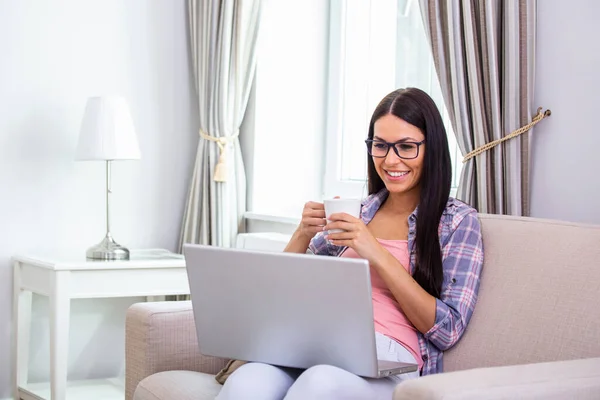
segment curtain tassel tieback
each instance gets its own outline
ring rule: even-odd
[[[526,132],[539,122],[545,118],[551,115],[551,110],[547,110],[542,113],[542,107],[539,107],[536,114],[533,118],[531,122],[524,126],[514,131],[508,135],[500,139],[498,139],[479,147],[476,149],[468,153],[464,158],[462,162],[465,163],[470,159],[486,151],[491,149],[501,143],[507,140],[511,139],[520,135]]]
[[[201,138],[217,143],[219,150],[219,158],[215,168],[213,180],[217,182],[226,182],[228,177],[228,145],[234,141],[239,135],[239,130],[234,134],[230,136],[226,136],[218,137],[213,136],[200,129],[199,131]]]

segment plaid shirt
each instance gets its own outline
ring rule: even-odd
[[[443,353],[457,343],[463,334],[475,307],[480,281],[480,275],[483,263],[483,246],[479,221],[475,209],[450,197],[439,223],[439,238],[442,251],[443,272],[444,276],[441,295],[436,301],[436,313],[434,326],[425,334],[418,332],[420,350],[424,363],[421,374],[425,375],[443,372]],[[368,224],[388,195],[387,189],[383,190],[366,198],[362,203],[361,218],[364,223]],[[346,248],[327,243],[323,233],[316,234],[309,246],[310,252],[319,255],[340,256]],[[409,217],[409,227],[408,244],[410,249],[414,249],[417,208]],[[414,270],[415,262],[415,251],[412,250],[410,256],[411,261],[410,270]]]

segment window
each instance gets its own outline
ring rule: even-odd
[[[241,136],[246,148],[245,158],[249,189],[248,208],[255,215],[281,216],[299,218],[305,202],[333,196],[363,197],[366,193],[366,148],[364,144],[370,116],[379,100],[386,94],[399,87],[414,86],[422,88],[432,96],[442,111],[449,138],[455,171],[454,187],[458,184],[460,156],[446,113],[421,20],[418,0],[267,0],[264,5],[258,49],[255,88],[249,108],[250,134]]]
[[[248,108],[254,108],[252,126],[253,134],[252,147],[244,157],[248,164],[248,209],[254,213],[292,217],[300,217],[304,203],[311,200],[318,201],[322,195],[324,135],[327,110],[326,98],[328,53],[327,43],[329,2],[322,0],[265,0],[259,36],[254,99]],[[241,134],[241,140],[247,140],[246,136]]]
[[[453,194],[456,189],[460,175],[460,166],[458,162],[460,154],[443,101],[442,96],[422,21],[418,2],[414,0],[332,0],[330,14],[328,102],[325,175],[323,193],[326,198],[336,195],[351,197],[363,197],[367,194],[366,175],[366,149],[364,144],[371,114],[381,98],[396,88],[412,86],[419,87],[431,95],[442,113],[449,139],[453,168]]]

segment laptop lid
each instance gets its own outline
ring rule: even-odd
[[[259,362],[288,367],[305,368],[320,364],[334,365],[361,376],[378,377],[369,266],[366,260],[287,253],[264,252],[186,244],[184,249],[200,351],[205,355]]]

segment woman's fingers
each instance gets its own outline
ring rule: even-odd
[[[323,218],[303,218],[303,223],[307,226],[312,226],[319,227],[323,230],[322,228],[325,226],[326,222],[327,221]]]
[[[309,231],[311,234],[315,234],[321,232],[323,232],[323,227],[321,226],[308,226],[304,228]]]
[[[329,216],[330,221],[342,221],[354,223],[360,220],[351,215],[346,213],[334,213]]]
[[[350,231],[345,231],[341,232],[338,232],[330,233],[325,237],[329,240],[350,240],[354,239],[356,235],[354,232]]]
[[[325,211],[323,210],[317,210],[312,209],[308,210],[305,210],[303,213],[303,218],[319,218],[324,219],[325,217]]]
[[[340,229],[344,231],[350,231],[354,230],[355,227],[353,223],[338,220],[338,221],[328,223],[324,228],[324,230],[328,230]]]
[[[306,203],[304,208],[306,209],[317,210],[324,210],[324,205],[325,204],[316,202],[310,201]]]

